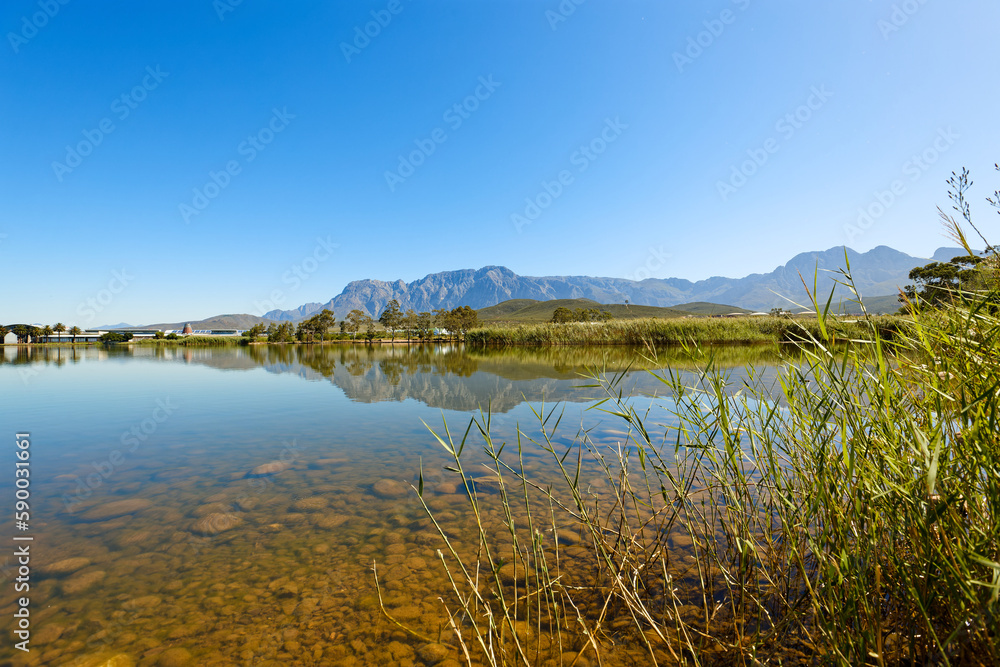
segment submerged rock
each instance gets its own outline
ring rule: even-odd
[[[176,647],[167,650],[160,654],[157,664],[160,667],[180,667],[191,664],[192,660],[192,655],[187,649]]]
[[[297,500],[292,507],[296,510],[309,512],[320,511],[328,507],[329,504],[327,499],[321,496],[312,496]]]
[[[83,591],[95,584],[106,576],[106,572],[102,571],[92,571],[72,576],[62,584],[62,591],[67,595],[74,595]]]
[[[292,467],[292,463],[288,461],[273,461],[255,467],[245,475],[248,478],[256,478],[274,475],[287,470]]]
[[[230,529],[242,523],[242,518],[235,514],[231,513],[212,513],[203,517],[196,522],[193,527],[194,532],[207,536],[215,535]]]
[[[153,505],[152,501],[140,498],[120,500],[101,504],[86,511],[80,518],[86,521],[100,521],[135,513],[148,508]]]
[[[90,559],[83,557],[74,557],[61,560],[41,568],[42,573],[55,575],[72,573],[91,564]]]
[[[123,653],[115,654],[104,652],[87,656],[83,656],[74,660],[70,663],[66,663],[66,667],[134,667],[135,663],[129,655]]]
[[[398,481],[389,479],[381,479],[374,484],[373,491],[376,496],[386,499],[404,498],[407,494],[407,487],[402,483]]]

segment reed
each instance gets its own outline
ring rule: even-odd
[[[682,373],[658,373],[669,397],[645,411],[616,388],[622,375],[593,373],[593,384],[605,388],[607,398],[591,408],[621,421],[621,432],[612,442],[587,430],[564,438],[559,410],[540,406],[532,428],[519,428],[512,443],[495,441],[488,411],[471,420],[462,437],[454,437],[447,424],[434,434],[463,482],[478,534],[456,536],[425,501],[422,471],[415,491],[441,536],[440,561],[452,585],[445,594],[454,644],[468,663],[493,665],[580,664],[687,664],[1000,665],[1000,321],[996,313],[1000,290],[960,295],[946,310],[914,311],[904,327],[867,316],[845,330],[814,297],[818,318],[791,334],[798,356],[781,378],[781,398],[751,369],[736,392],[708,349],[685,348],[705,371],[697,388],[684,385]],[[613,323],[602,330],[645,340],[652,354],[662,340],[681,341],[692,331],[738,339],[760,335],[776,322],[711,322],[665,328],[651,322]],[[532,327],[511,335],[516,340],[557,340],[566,335],[551,327]],[[478,440],[489,464],[488,474],[469,467],[469,443]],[[524,457],[540,452],[551,460],[550,473],[529,472]],[[845,351],[833,345],[847,335],[854,341]],[[640,338],[654,330],[663,334],[653,340]]]
[[[130,342],[131,345],[152,346],[170,346],[193,347],[234,347],[241,344],[241,338],[233,336],[185,336],[173,340],[167,339],[144,339]]]
[[[818,321],[777,317],[742,317],[738,318],[710,318],[613,320],[608,322],[518,325],[507,326],[495,325],[474,329],[467,334],[466,343],[482,346],[607,345],[630,345],[741,344],[799,342],[818,337],[820,333]],[[871,339],[876,331],[883,339],[889,339],[909,328],[909,318],[898,316],[879,316],[839,321],[829,316],[824,326],[833,340]]]

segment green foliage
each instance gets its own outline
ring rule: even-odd
[[[284,322],[277,325],[272,323],[266,331],[268,343],[282,343],[294,341],[295,336],[295,327],[289,322]]]
[[[328,330],[334,326],[335,319],[333,311],[324,308],[321,312],[299,323],[296,332],[296,337],[299,341],[312,342],[318,337],[321,342],[325,341]]]
[[[178,340],[180,337],[177,333],[173,332],[171,332],[165,336],[166,341],[167,340]]]
[[[550,321],[553,323],[565,323],[573,321],[573,311],[565,307],[561,306],[556,308]]]
[[[165,338],[165,335],[163,331],[159,330],[154,333],[154,339],[161,340]]]
[[[379,321],[386,330],[390,333],[391,338],[394,342],[395,330],[402,326],[405,318],[400,309],[400,305],[397,299],[392,299],[387,304],[379,318]]]
[[[478,313],[469,306],[461,306],[451,310],[441,309],[435,311],[435,315],[438,325],[447,330],[451,335],[457,339],[465,339],[469,331],[478,326]]]
[[[106,345],[123,343],[132,340],[134,334],[126,332],[125,333],[117,332],[108,332],[98,337],[98,342]]]
[[[367,322],[371,320],[370,316],[358,309],[353,309],[348,314],[344,320],[343,319],[340,326],[342,332],[350,333],[353,339],[360,330],[367,325]]]

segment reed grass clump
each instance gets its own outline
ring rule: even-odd
[[[421,471],[418,495],[441,537],[440,560],[452,586],[441,594],[450,616],[451,643],[471,665],[672,664],[999,665],[1000,659],[1000,323],[996,311],[1000,290],[961,294],[946,309],[913,312],[912,323],[885,336],[877,318],[862,318],[846,351],[832,345],[842,334],[819,303],[815,323],[802,329],[798,358],[782,376],[780,397],[752,371],[739,388],[714,367],[711,352],[689,349],[706,371],[697,389],[685,385],[681,374],[658,373],[669,397],[644,410],[617,389],[620,376],[593,374],[607,398],[591,408],[621,422],[620,434],[610,440],[589,430],[563,436],[559,410],[538,408],[532,428],[520,427],[511,442],[495,441],[488,412],[473,418],[460,438],[447,427],[433,435],[451,456],[476,521],[477,535],[455,535],[426,502]],[[478,439],[488,467],[471,466],[468,444]],[[550,459],[549,473],[525,466],[526,458],[540,453]],[[637,332],[650,323],[621,323]]]
[[[740,344],[797,342],[820,336],[818,321],[798,318],[772,317],[741,317],[737,318],[691,318],[671,319],[653,318],[585,323],[543,324],[504,326],[496,325],[477,328],[467,333],[466,342],[474,345],[491,346],[594,345],[631,345]],[[864,321],[827,319],[825,327],[833,340],[871,339],[876,331],[885,340],[908,328],[909,318],[897,316],[866,317]]]
[[[138,341],[133,341],[131,344],[147,346],[170,346],[193,347],[235,347],[241,344],[241,338],[234,336],[188,336],[175,339],[145,339]]]

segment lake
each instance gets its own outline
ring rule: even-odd
[[[0,412],[9,447],[2,481],[3,497],[14,503],[14,433],[30,433],[30,520],[28,530],[18,531],[7,512],[2,526],[7,536],[30,536],[30,654],[25,656],[4,641],[0,661],[6,664],[65,664],[95,656],[127,655],[136,665],[458,664],[459,652],[444,653],[450,634],[446,606],[452,591],[436,550],[446,547],[415,495],[422,469],[425,500],[459,550],[474,547],[477,529],[453,461],[426,426],[461,438],[474,415],[489,419],[494,442],[514,449],[521,429],[525,470],[549,480],[556,473],[552,457],[528,440],[541,429],[534,411],[562,416],[551,442],[568,448],[583,432],[595,448],[623,442],[628,434],[622,420],[593,406],[606,394],[580,375],[593,368],[618,377],[617,387],[640,412],[653,405],[661,439],[671,440],[668,387],[644,369],[673,369],[695,385],[699,365],[677,350],[658,354],[627,348],[547,348],[494,351],[456,347],[329,345],[202,348],[138,346],[108,349],[92,347],[3,348],[0,352]],[[751,361],[773,377],[782,362],[777,347],[718,348],[716,364],[729,369],[732,391],[739,389],[743,363]],[[12,548],[2,556],[3,614],[7,619],[17,610],[13,581],[19,575]],[[474,428],[462,460],[467,471],[483,475],[482,440]],[[404,631],[383,616],[374,582],[373,562],[377,564],[385,608],[422,639]],[[596,494],[608,486],[597,468],[581,472]],[[559,545],[581,551],[580,537],[567,530]],[[645,664],[623,646],[618,664]],[[502,526],[495,538],[504,547]]]

